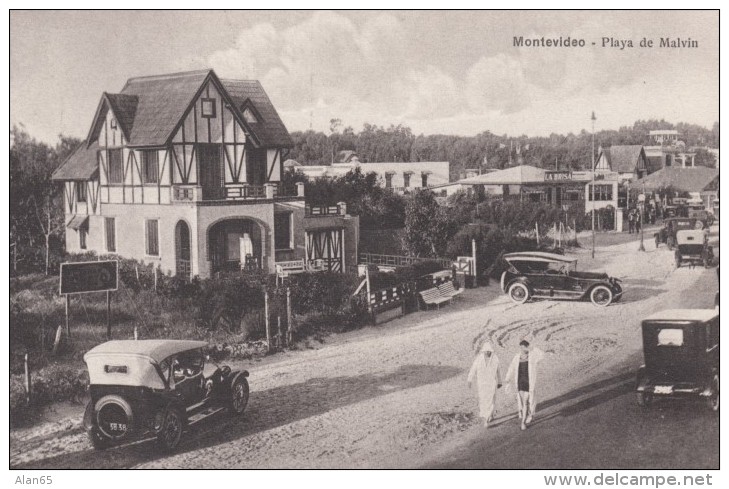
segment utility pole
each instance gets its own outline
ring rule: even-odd
[[[596,116],[593,110],[591,118],[592,124],[592,146],[591,150],[592,172],[592,182],[591,186],[592,204],[592,257],[594,260],[595,254],[595,159],[594,142],[595,134],[595,126]]]
[[[643,232],[644,227],[645,207],[645,181],[643,184],[643,189],[642,193],[643,197],[643,201],[641,203],[639,218],[640,220],[640,228],[641,230],[640,243],[638,251],[645,252],[644,241],[644,230]]]

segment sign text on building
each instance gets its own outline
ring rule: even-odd
[[[572,172],[568,170],[552,170],[550,171],[546,171],[544,177],[545,181],[572,180]]]

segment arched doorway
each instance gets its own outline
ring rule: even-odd
[[[247,218],[232,218],[217,222],[208,229],[208,252],[212,267],[212,272],[240,270],[244,268],[250,269],[265,268],[263,261],[263,243],[261,226],[255,221]]]
[[[191,278],[191,235],[189,227],[187,223],[183,221],[179,221],[176,226],[175,231],[176,275],[187,280]]]

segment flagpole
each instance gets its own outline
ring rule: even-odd
[[[592,146],[591,150],[592,170],[592,183],[591,187],[592,203],[592,257],[594,260],[595,254],[595,161],[594,146],[595,128],[595,124],[596,116],[593,110],[591,118],[592,124]]]

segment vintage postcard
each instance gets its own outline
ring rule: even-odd
[[[719,11],[435,11],[11,10],[10,17],[9,467],[15,469],[618,469],[702,469],[680,485],[712,485],[710,469],[719,469]],[[628,475],[604,472],[591,485],[631,485]]]

